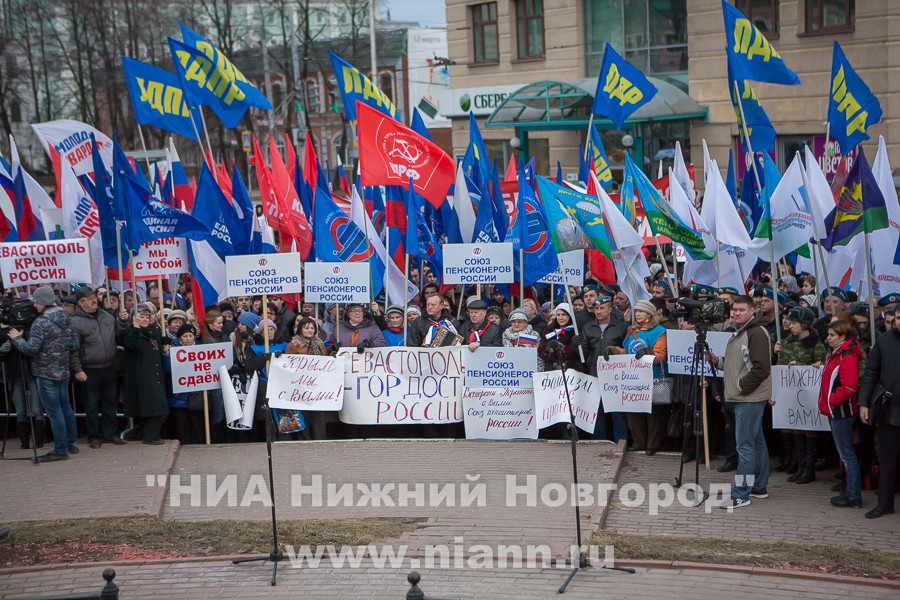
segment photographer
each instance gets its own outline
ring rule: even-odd
[[[55,305],[56,297],[50,286],[41,286],[34,292],[33,299],[34,305],[39,314],[32,325],[29,339],[25,341],[20,330],[10,329],[9,336],[14,348],[26,356],[35,356],[32,367],[41,401],[51,422],[54,438],[55,450],[40,458],[41,462],[51,462],[68,459],[69,453],[78,454],[76,423],[68,392],[69,374],[76,360],[79,346],[78,337],[70,317],[62,308]]]
[[[45,426],[43,409],[41,405],[36,383],[33,377],[29,377],[28,384],[30,391],[30,402],[26,402],[25,363],[21,356],[13,350],[12,343],[8,340],[0,346],[0,358],[5,368],[4,372],[7,392],[12,398],[16,413],[16,425],[17,435],[20,440],[20,449],[30,449],[31,431],[29,424],[29,408],[34,421],[34,432],[35,448],[42,448],[44,444],[44,432]]]
[[[734,336],[729,339],[724,357],[718,357],[711,351],[706,352],[706,360],[725,372],[724,380],[726,405],[734,411],[736,425],[735,430],[738,458],[736,484],[731,492],[732,498],[721,505],[722,509],[737,508],[750,505],[749,497],[768,498],[767,485],[769,474],[769,455],[762,427],[763,414],[772,391],[770,341],[766,326],[768,322],[764,315],[754,307],[754,300],[747,296],[738,296],[733,303],[731,314],[732,322],[738,328]]]
[[[127,443],[117,434],[116,412],[118,399],[115,363],[117,352],[117,342],[121,340],[127,324],[99,308],[98,296],[91,287],[85,286],[78,289],[75,294],[77,305],[71,320],[79,339],[79,350],[75,357],[72,371],[76,380],[80,383],[81,396],[84,404],[89,445],[93,449],[99,449],[104,442],[119,445]]]

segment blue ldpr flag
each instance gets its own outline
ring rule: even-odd
[[[729,147],[729,154],[728,169],[726,175],[725,186],[726,184],[726,190],[735,204],[736,208],[739,208],[737,204],[736,183],[734,168],[733,150]]]
[[[861,142],[869,139],[868,128],[881,120],[882,110],[876,97],[856,73],[843,53],[837,41],[834,41],[833,58],[828,113],[828,122],[830,126],[830,133],[840,144],[841,153],[845,155]]]
[[[194,121],[191,120],[192,112],[185,100],[178,76],[172,73],[127,57],[121,57],[124,73],[137,123],[141,125],[150,125],[198,141],[194,123],[200,123],[199,111],[193,110]]]
[[[742,183],[741,195],[738,201],[741,216],[748,233],[753,236],[763,215],[763,207],[760,190],[764,189],[766,185],[765,171],[763,162],[756,156],[754,156],[761,181],[758,186],[753,168],[748,165],[745,171]]]
[[[268,110],[273,108],[268,99],[250,83],[240,70],[214,46],[201,36],[184,25],[180,24],[181,31],[184,43],[201,51],[216,65],[220,66],[229,79],[235,83],[243,92],[248,106]]]
[[[592,125],[590,133],[590,137],[588,145],[588,160],[593,166],[594,172],[599,182],[604,189],[607,189],[615,183],[609,166],[609,162],[603,144],[596,126]]]
[[[500,240],[495,227],[495,221],[493,213],[493,203],[490,194],[487,190],[485,185],[482,185],[476,216],[476,220],[474,230],[474,238],[470,243],[486,243],[499,242]]]
[[[94,173],[93,199],[98,211],[100,223],[101,237],[103,245],[104,265],[109,268],[118,269],[121,263],[123,270],[129,261],[127,238],[127,225],[123,222],[120,227],[119,234],[119,243],[117,243],[115,196],[113,186],[113,179],[107,170],[102,160],[94,135],[91,133],[92,154]],[[121,247],[121,254],[116,254]]]
[[[317,185],[315,203],[316,204],[313,231],[317,258],[323,262],[358,262],[367,260],[371,252],[367,237],[350,218],[344,210],[338,207],[328,192]]]
[[[187,97],[188,102],[192,107],[198,105],[209,106],[219,118],[226,129],[231,129],[239,125],[245,113],[251,105],[246,93],[235,81],[233,72],[229,72],[215,63],[202,51],[169,37],[168,40],[171,53],[181,86]]]
[[[413,108],[413,114],[411,122],[411,129],[416,133],[428,140],[433,141],[417,108]]]
[[[337,82],[337,86],[340,91],[343,105],[348,121],[356,122],[356,102],[359,101],[395,119],[397,118],[397,109],[390,99],[362,73],[356,68],[329,50],[329,54]]]
[[[169,207],[156,198],[152,193],[133,179],[126,177],[124,181],[124,192],[129,225],[130,247],[137,248],[142,244],[173,237],[182,237],[198,241],[206,240],[210,235],[210,229],[204,222],[180,210]]]
[[[593,114],[606,117],[613,121],[620,131],[625,120],[636,110],[651,100],[659,90],[636,68],[619,56],[608,43],[605,48],[603,60],[594,97]]]
[[[773,148],[776,135],[776,131],[747,80],[735,80],[731,56],[728,60],[728,82],[730,96],[739,127],[739,137],[743,152],[749,152],[744,127],[742,123],[740,107],[742,107],[747,121],[745,125],[750,138],[750,144],[756,152],[767,152]],[[735,88],[736,82],[741,95],[739,97]]]
[[[748,80],[788,85],[800,85],[800,79],[785,63],[763,34],[735,7],[722,0],[722,5],[726,37],[726,53],[731,60],[735,78],[739,80]]]
[[[232,203],[236,211],[240,211],[238,217],[240,221],[241,228],[246,237],[246,243],[239,245],[235,242],[235,252],[238,254],[246,254],[251,253],[250,248],[254,227],[253,223],[256,218],[255,214],[255,210],[245,185],[239,171],[235,165],[233,165],[232,182]]]

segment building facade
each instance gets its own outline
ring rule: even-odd
[[[702,189],[702,139],[706,140],[713,158],[724,168],[728,163],[728,149],[735,150],[736,175],[742,176],[745,157],[738,152],[738,124],[729,96],[726,68],[724,25],[720,0],[554,0],[499,0],[492,2],[447,0],[448,41],[452,83],[441,112],[453,120],[453,149],[460,155],[468,143],[468,110],[475,112],[491,157],[506,162],[515,147],[537,158],[539,173],[555,175],[557,160],[569,181],[577,177],[579,143],[583,143],[603,51],[607,43],[657,84],[662,105],[651,111],[640,110],[618,131],[608,119],[595,117],[616,179],[620,181],[626,150],[654,179],[660,165],[671,166],[676,142],[680,142],[687,162],[696,164],[696,177]],[[841,150],[824,139],[833,42],[837,39],[854,68],[878,97],[885,116],[869,131],[872,138],[862,145],[872,161],[880,134],[885,137],[892,163],[900,168],[900,131],[894,113],[900,97],[900,83],[895,74],[900,62],[900,48],[894,32],[900,25],[900,2],[891,0],[729,0],[751,18],[802,82],[799,86],[751,84],[779,135],[771,151],[781,171],[788,166],[796,151],[809,143],[829,177]]]

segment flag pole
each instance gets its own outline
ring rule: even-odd
[[[141,125],[138,124],[137,127],[143,151],[145,157],[145,161],[148,169],[148,178],[152,179],[152,170],[149,158]]]
[[[198,107],[205,136],[207,140],[207,144],[209,151],[209,160],[211,164],[213,161],[212,152],[212,148],[208,131],[207,125],[205,119],[204,113],[202,107]],[[210,166],[212,170],[212,163]]]
[[[575,317],[575,312],[572,304],[570,287],[567,282],[566,270],[562,264],[560,265],[568,304],[570,309],[570,315],[575,336],[579,336],[578,326]],[[582,346],[578,345],[579,356],[582,364],[585,364],[585,360]]]
[[[593,124],[593,120],[594,116],[592,110],[589,120],[587,131],[586,140],[584,148],[584,160],[587,161],[588,156],[589,146]]]
[[[409,285],[404,285],[404,321],[403,342],[403,346],[407,346],[408,320],[408,303]],[[408,252],[405,252],[405,269],[404,267],[405,278],[408,282],[410,256]],[[421,282],[421,271],[420,273],[420,284]],[[410,227],[409,223],[406,227]]]
[[[390,264],[393,260],[390,249],[390,231],[391,227],[388,224],[388,217],[387,208],[386,206],[385,223],[385,243],[386,259],[384,279],[384,284],[385,304],[386,308],[390,304],[388,291]],[[408,275],[404,283],[404,287],[408,289]]]
[[[209,162],[212,160],[211,153],[211,148],[208,156],[206,152],[203,148],[200,134],[196,125],[193,115],[193,111],[189,109],[189,116],[190,116],[195,134],[197,137],[197,142],[201,149],[201,154],[205,162],[206,160],[212,170],[212,166]],[[249,179],[249,171],[248,173],[248,181]],[[174,175],[173,177],[173,185],[174,183]],[[262,157],[259,158],[262,160]],[[202,118],[202,110],[201,113]]]
[[[776,338],[777,342],[781,343],[781,325],[779,321],[779,313],[777,285],[776,278],[777,264],[775,260],[774,243],[774,235],[770,228],[770,237],[769,241],[770,261],[772,272],[772,287],[773,299],[775,310],[775,324]],[[762,196],[761,180],[759,176],[755,158],[746,124],[746,120],[742,103],[741,96],[737,80],[735,80],[734,87],[741,117],[741,126],[744,131],[744,135],[749,152],[751,156],[751,164],[759,191]],[[770,218],[771,220],[771,204],[769,207]]]
[[[867,302],[869,306],[870,325],[871,337],[871,345],[874,346],[876,337],[875,322],[875,313],[873,301],[874,297],[872,279],[871,257],[869,241],[869,233],[866,231],[864,235],[864,239],[866,251],[866,259],[868,286],[868,295]]]
[[[160,317],[160,325],[162,329],[165,329],[164,310],[164,297],[162,285],[162,275],[158,273],[157,278],[157,285],[159,297]]]
[[[519,308],[524,308],[524,264],[524,240],[520,240],[519,260],[520,264],[520,282],[520,304]]]
[[[119,291],[120,295],[120,309],[124,309],[124,281],[122,259],[121,236],[121,221],[116,218],[116,240],[117,250],[118,270],[120,287]]]
[[[721,279],[720,264],[720,260],[721,244],[717,241],[716,261],[717,281],[717,288],[721,288]]]

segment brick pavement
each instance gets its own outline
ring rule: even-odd
[[[837,494],[828,490],[835,483],[836,469],[817,474],[818,481],[803,485],[788,483],[786,474],[771,472],[768,488],[769,499],[751,499],[751,506],[736,510],[731,514],[715,507],[708,515],[703,508],[685,507],[676,502],[667,508],[660,508],[658,516],[651,515],[647,504],[630,509],[620,501],[618,493],[613,496],[604,528],[626,534],[731,539],[768,542],[781,541],[792,543],[818,543],[845,546],[857,546],[891,552],[900,552],[900,515],[889,515],[876,520],[864,519],[864,513],[876,505],[876,491],[863,491],[864,508],[860,510],[832,507],[828,500]],[[627,453],[618,481],[619,488],[631,482],[646,486],[652,483],[673,483],[678,472],[679,456],[665,455],[647,456],[642,453]],[[700,468],[700,483],[706,490],[709,483],[733,483],[734,473],[720,474],[714,469],[723,463],[720,459],[711,462],[711,471]],[[694,482],[694,467],[693,463],[686,465],[685,482]]]
[[[325,598],[329,597],[402,599],[409,587],[406,578],[409,567],[374,568],[367,560],[358,569],[325,567],[293,568],[286,564],[279,569],[278,585],[269,586],[271,566],[231,565],[229,561],[213,560],[138,564],[114,564],[123,600],[159,598],[200,600],[207,599],[226,600],[234,598]],[[878,587],[851,580],[827,576],[781,577],[744,569],[713,570],[689,568],[659,568],[640,566],[635,574],[586,570],[578,574],[567,590],[565,597],[580,600],[639,598],[650,600],[670,600],[674,598],[743,598],[763,595],[768,599],[878,600],[898,597],[898,587]],[[427,596],[449,599],[496,599],[547,600],[558,597],[557,591],[567,572],[559,569],[419,569],[422,579],[420,586]],[[0,571],[0,599],[34,595],[82,593],[101,589],[103,565]]]
[[[139,442],[131,442],[123,446],[105,445],[97,450],[90,449],[85,438],[79,441],[80,453],[64,461],[35,465],[29,460],[0,460],[0,521],[5,522],[45,519],[160,516],[165,488],[149,489],[146,484],[146,473],[168,473],[177,453],[178,442],[170,441],[161,446],[145,445]],[[18,450],[18,440],[8,440],[7,457],[31,456],[31,451]],[[53,450],[50,442],[39,454]],[[9,451],[10,444],[15,444],[16,451]]]
[[[554,508],[541,502],[541,491],[545,484],[555,483],[569,491],[572,478],[570,444],[541,441],[505,442],[461,440],[407,441],[368,440],[354,441],[275,443],[273,453],[277,515],[282,519],[392,517],[422,517],[420,528],[404,535],[400,541],[419,549],[428,544],[449,544],[462,535],[466,544],[549,544],[556,556],[567,556],[569,547],[575,541],[574,512],[570,501]],[[267,481],[266,446],[258,445],[189,446],[181,449],[173,475],[181,476],[178,485],[189,487],[192,475],[199,477],[194,498],[187,490],[174,496],[171,489],[163,514],[164,519],[183,520],[238,519],[269,520],[270,509],[258,500],[243,506],[244,494],[253,480],[265,485]],[[596,498],[598,484],[613,484],[615,474],[610,471],[617,449],[612,443],[585,442],[579,444],[579,481],[590,485]],[[536,506],[529,507],[523,494],[513,506],[507,506],[507,476],[515,475],[518,485],[525,486],[527,476],[536,476]],[[237,492],[230,502],[227,494],[213,506],[206,505],[207,475],[216,474],[216,485],[221,487],[223,478],[233,474]],[[291,480],[300,475],[302,485],[310,486],[314,475],[322,476],[322,506],[311,506],[312,496],[292,493]],[[338,491],[345,483],[357,486],[351,505],[328,506],[328,485]],[[386,506],[386,500],[364,502],[358,484],[369,487],[394,485],[388,498],[395,506]],[[487,492],[484,506],[463,501],[464,485],[484,484]],[[598,524],[600,510],[596,503],[581,512],[585,540],[590,537],[591,521]],[[431,499],[448,483],[454,490],[454,500],[431,507]],[[409,498],[404,507],[398,489],[403,483],[412,491],[418,483],[423,489],[422,499]]]

